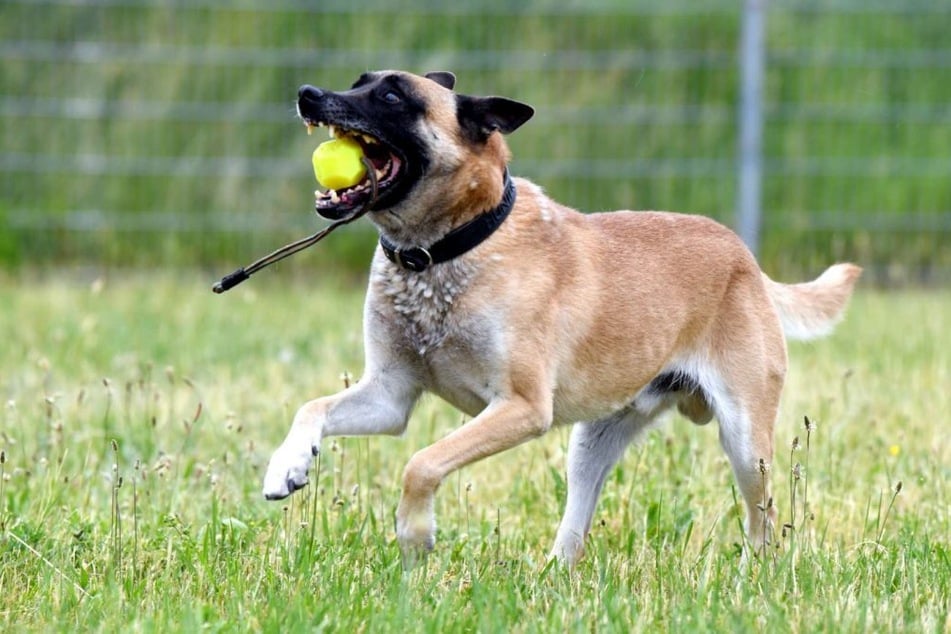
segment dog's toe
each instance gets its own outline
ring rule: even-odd
[[[301,489],[309,483],[309,479],[305,476],[301,478],[294,478],[289,476],[287,482],[287,486],[290,493],[292,493],[300,489]]]
[[[285,499],[290,494],[287,492],[273,492],[265,490],[263,494],[266,500],[271,501],[275,501]]]
[[[294,474],[288,474],[283,482],[277,486],[269,486],[266,480],[263,492],[263,494],[266,499],[271,501],[284,499],[293,493],[307,485],[310,482],[306,475]]]
[[[434,542],[431,544],[401,548],[401,558],[403,570],[409,572],[420,566],[424,562],[431,551],[433,550]]]

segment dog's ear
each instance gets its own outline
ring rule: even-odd
[[[444,71],[436,71],[432,72],[426,73],[425,77],[450,90],[453,89],[456,81],[456,77],[452,72]]]
[[[483,144],[493,132],[497,130],[504,134],[512,133],[532,117],[534,113],[534,109],[526,104],[502,97],[473,97],[462,95],[457,95],[457,117],[462,128],[470,138]]]

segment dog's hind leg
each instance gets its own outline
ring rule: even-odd
[[[729,415],[718,414],[720,443],[729,459],[740,491],[744,499],[746,508],[746,531],[747,543],[743,553],[745,558],[750,548],[754,554],[764,553],[771,541],[777,513],[770,491],[773,445],[772,431],[776,410],[767,415],[756,410],[765,410],[768,406],[757,407],[752,414],[745,404],[741,404]]]
[[[718,422],[720,443],[729,459],[747,510],[746,527],[747,542],[744,555],[764,553],[770,542],[777,515],[770,492],[770,479],[774,450],[773,431],[786,371],[786,350],[778,320],[755,310],[766,298],[755,302],[755,289],[745,294],[736,294],[730,301],[733,309],[724,312],[718,320],[715,350],[707,357],[714,360],[715,366],[704,389],[709,397]]]
[[[585,538],[589,530],[598,498],[607,475],[637,434],[649,424],[652,417],[641,414],[633,406],[612,414],[608,419],[589,423],[579,423],[574,426],[569,443],[567,473],[567,497],[565,509],[550,556],[560,560],[569,566],[573,566],[583,555]]]

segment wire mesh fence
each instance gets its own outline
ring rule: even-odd
[[[461,93],[507,95],[535,106],[536,118],[512,136],[513,172],[532,178],[558,199],[581,210],[664,209],[709,215],[734,226],[738,203],[742,2],[633,1],[556,2],[324,1],[3,0],[0,8],[0,261],[9,265],[84,260],[152,265],[241,261],[315,226],[309,155],[318,140],[305,136],[294,115],[295,90],[302,82],[343,89],[365,69],[454,70]],[[768,271],[781,273],[813,272],[833,258],[855,258],[882,280],[947,281],[951,268],[951,4],[945,0],[890,2],[871,0],[786,1],[764,2],[759,175],[759,253]],[[338,263],[365,262],[374,234],[365,226],[327,244]]]

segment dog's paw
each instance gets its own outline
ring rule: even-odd
[[[397,538],[401,551],[404,570],[411,570],[425,560],[426,555],[433,550],[435,543],[435,536],[436,532],[435,519],[433,515],[424,513],[409,518],[405,521],[397,520]]]
[[[426,562],[427,557],[433,548],[433,544],[420,546],[405,546],[401,544],[401,559],[404,572],[410,572],[416,569]]]
[[[277,500],[285,498],[297,490],[302,488],[308,484],[309,480],[307,475],[316,449],[314,448],[307,452],[294,451],[282,446],[271,456],[264,480],[263,491],[264,497],[269,500]]]
[[[568,530],[559,530],[555,543],[549,555],[549,560],[556,559],[564,566],[570,569],[574,568],[577,563],[584,555],[584,543],[585,539],[583,534]]]

